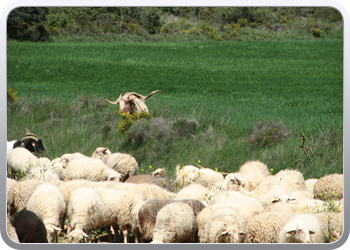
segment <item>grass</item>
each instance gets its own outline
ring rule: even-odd
[[[113,152],[129,152],[139,161],[140,171],[151,172],[151,168],[165,167],[174,175],[176,163],[189,164],[199,160],[203,166],[226,172],[234,172],[246,161],[256,159],[264,162],[275,172],[287,168],[299,169],[306,178],[318,178],[330,173],[343,173],[343,150],[342,146],[343,128],[343,39],[315,39],[309,40],[231,42],[224,41],[218,42],[98,43],[87,42],[51,43],[9,42],[7,48],[8,68],[8,85],[20,99],[13,103],[8,103],[8,140],[24,137],[26,127],[41,137],[48,151],[47,156],[52,159],[65,153],[78,151],[90,156],[96,147],[107,146]],[[148,99],[147,103],[152,117],[161,117],[173,123],[179,117],[198,121],[198,128],[195,137],[170,137],[154,138],[141,143],[133,143],[117,131],[121,118],[117,113],[118,107],[103,102],[104,98],[115,100],[122,92],[133,91],[146,95],[157,89],[164,91]],[[283,122],[289,132],[288,138],[273,146],[258,148],[247,143],[255,124],[263,120]],[[300,132],[305,134],[306,140],[305,145],[312,148],[309,159],[297,145],[301,145]]]

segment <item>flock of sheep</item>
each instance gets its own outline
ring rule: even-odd
[[[11,174],[20,173],[25,175],[20,181],[7,177],[8,234],[14,242],[46,242],[51,243],[58,242],[58,233],[74,243],[99,241],[91,235],[93,230],[102,228],[106,230],[109,242],[131,242],[129,237],[131,232],[135,237],[135,243],[182,243],[322,243],[336,241],[341,236],[343,228],[343,174],[327,175],[319,179],[304,180],[303,174],[296,170],[284,169],[272,176],[265,164],[259,161],[248,161],[241,166],[237,172],[224,175],[211,169],[193,165],[176,166],[176,178],[169,178],[164,168],[158,169],[150,174],[138,174],[138,164],[133,156],[123,153],[113,153],[107,148],[99,147],[89,156],[78,153],[65,154],[56,159],[39,158],[23,146],[11,148],[7,158],[8,170]]]

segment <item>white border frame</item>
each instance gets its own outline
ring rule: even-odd
[[[1,89],[3,89],[1,101],[3,102],[0,108],[0,117],[4,118],[0,122],[1,129],[0,138],[0,151],[2,163],[2,176],[6,176],[6,159],[5,155],[6,147],[5,143],[7,132],[7,119],[6,98],[5,94],[7,89],[7,47],[6,28],[7,16],[14,8],[25,6],[31,7],[38,6],[53,7],[66,6],[70,7],[79,6],[136,6],[140,7],[163,6],[209,6],[266,7],[272,6],[289,7],[297,6],[304,7],[314,6],[321,7],[333,7],[337,9],[342,13],[344,22],[343,63],[343,133],[344,142],[343,146],[343,158],[344,180],[348,180],[349,176],[346,166],[349,162],[349,144],[350,132],[344,128],[350,127],[350,115],[349,111],[350,107],[349,76],[349,61],[350,57],[349,50],[349,12],[350,4],[348,0],[339,0],[335,1],[325,0],[301,0],[292,1],[288,0],[282,1],[266,0],[262,2],[257,0],[235,1],[222,0],[210,1],[206,0],[202,1],[194,0],[186,1],[182,0],[161,2],[156,0],[146,1],[124,1],[102,0],[97,1],[67,0],[56,1],[30,0],[1,0],[0,7],[1,14],[0,29],[0,69]],[[230,249],[234,248],[245,249],[252,249],[256,248],[265,250],[274,249],[293,249],[296,247],[302,247],[291,244],[249,244],[245,243],[236,245],[228,244],[191,244],[147,244],[73,244],[69,243],[65,244],[17,244],[10,240],[6,232],[6,211],[5,206],[3,203],[0,208],[0,225],[2,241],[0,245],[2,249],[60,249],[63,247],[78,249],[96,249],[96,247],[110,249],[141,249],[145,250],[152,249],[176,249],[180,247],[203,250],[216,248],[220,249]],[[334,243],[316,244],[306,244],[302,245],[303,249],[334,249],[338,248],[344,250],[349,248],[350,244],[347,242],[349,234],[349,216],[344,212],[344,232],[342,237]],[[0,195],[2,201],[6,200],[6,181],[2,180]],[[350,184],[344,181],[344,196],[347,195]],[[345,210],[349,206],[348,197],[344,199]]]

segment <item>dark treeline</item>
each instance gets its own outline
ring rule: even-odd
[[[94,36],[105,37],[129,35],[140,37],[144,36],[161,35],[165,36],[172,33],[185,34],[197,34],[206,32],[212,38],[230,40],[234,40],[240,38],[238,33],[244,27],[251,29],[256,29],[260,28],[269,31],[281,30],[298,26],[299,30],[306,28],[310,31],[317,28],[321,32],[326,32],[331,28],[326,25],[332,23],[341,23],[343,17],[336,9],[323,7],[201,7],[21,7],[15,9],[9,14],[7,25],[8,39],[39,41],[51,41],[56,37],[76,37]]]

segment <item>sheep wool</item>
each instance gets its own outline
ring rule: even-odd
[[[242,176],[244,180],[244,184],[243,186],[246,190],[250,192],[257,188],[261,182],[265,180],[269,175],[270,174],[268,170],[267,165],[259,161],[249,161],[247,162],[246,162],[242,165],[237,173],[241,175]]]
[[[20,173],[22,174],[26,172],[28,168],[34,167],[38,165],[38,158],[25,148],[19,147],[13,149],[9,155],[7,162],[8,170],[9,168],[11,172]]]
[[[185,203],[173,203],[163,207],[157,214],[156,222],[153,234],[153,243],[177,243],[184,242],[185,240],[189,243],[193,242],[195,238],[195,231],[194,227],[195,217],[193,211],[189,205]]]
[[[122,176],[120,180],[121,182],[125,182],[129,177],[133,175],[137,175],[138,169],[138,164],[135,158],[129,154],[123,153],[114,153],[112,154],[110,150],[108,148],[100,147],[94,151],[94,152],[91,157],[92,158],[96,158],[101,160],[109,167],[117,172],[122,174]]]
[[[97,159],[93,159],[86,157],[75,159],[68,162],[65,172],[66,180],[73,179],[84,179],[92,181],[103,181],[113,179],[119,181],[121,174],[115,171],[104,164],[101,160]]]
[[[72,192],[70,196],[67,211],[67,216],[70,226],[73,231],[69,232],[68,238],[72,241],[76,243],[82,241],[92,229],[96,227],[101,224],[104,208],[104,204],[103,200],[99,194],[94,188],[90,187],[79,187]]]
[[[339,200],[343,198],[343,174],[328,174],[330,175],[326,175],[318,180],[314,185],[313,193],[315,199],[319,199],[324,200],[330,199]]]
[[[292,216],[286,222],[281,229],[279,233],[278,240],[279,243],[324,243],[324,239],[323,236],[321,223],[319,219],[315,215],[311,214],[298,214]]]
[[[29,179],[31,180],[26,180],[18,181],[11,189],[8,197],[7,204],[9,207],[10,212],[10,216],[14,216],[17,212],[22,210],[26,208],[28,201],[35,190],[39,185],[43,183],[43,181],[39,180],[34,180]]]
[[[123,233],[124,237],[124,243],[129,243],[128,237],[130,231],[135,230],[136,232],[137,225],[133,224],[133,210],[135,206],[142,202],[142,198],[136,193],[130,190],[116,190],[108,188],[100,187],[95,187],[95,189],[100,195],[104,203],[104,214],[101,222],[100,227],[110,226],[118,224]]]
[[[252,217],[247,221],[246,228],[246,236],[243,243],[278,243],[278,236],[280,231],[284,224],[293,214],[291,213],[287,213],[272,211],[267,212],[263,212]],[[285,203],[278,203],[281,204],[287,204]]]
[[[209,215],[208,220],[204,227],[206,238],[206,242],[211,243],[239,243],[243,241],[243,237],[245,234],[245,221],[237,210],[231,206],[222,206],[217,209],[212,211]]]
[[[28,201],[26,209],[31,211],[35,213],[44,224],[46,228],[48,242],[51,243],[58,240],[57,235],[57,230],[63,230],[59,228],[60,219],[62,218],[65,211],[66,207],[63,196],[59,189],[56,185],[48,183],[43,183],[37,187],[33,193]]]
[[[195,183],[191,183],[191,184],[183,188],[179,191],[177,193],[175,197],[177,199],[197,199],[201,201],[205,201],[208,199],[209,195],[209,189],[205,187],[202,185]]]

